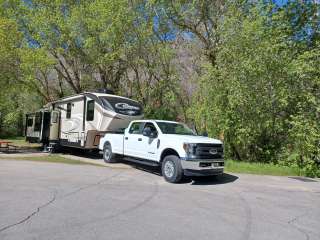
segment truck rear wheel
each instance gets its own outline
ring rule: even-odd
[[[117,162],[116,158],[116,154],[112,153],[112,149],[110,143],[105,143],[103,151],[103,156],[104,162],[109,163],[113,163]]]
[[[162,174],[166,181],[172,183],[176,183],[180,182],[183,176],[183,171],[179,157],[174,155],[170,155],[165,157],[162,163]]]

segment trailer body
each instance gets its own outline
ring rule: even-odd
[[[83,93],[60,99],[56,101],[49,103],[39,110],[35,112],[26,115],[26,139],[30,142],[39,142],[45,145],[64,146],[88,149],[97,149],[101,137],[108,132],[120,132],[124,130],[132,120],[142,119],[143,115],[143,110],[141,105],[137,102],[128,98],[110,94],[90,92]]]

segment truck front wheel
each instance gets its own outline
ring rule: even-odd
[[[110,143],[105,143],[103,151],[103,156],[104,162],[109,163],[115,163],[116,161],[116,156],[113,152],[112,154],[112,149]]]
[[[176,183],[180,182],[183,176],[183,169],[182,169],[179,157],[174,155],[170,155],[165,157],[162,163],[162,174],[166,181],[170,182],[171,183]]]

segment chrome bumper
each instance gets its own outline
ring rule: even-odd
[[[181,159],[181,165],[186,175],[195,175],[200,176],[211,175],[215,175],[222,174],[224,170],[224,160],[222,159],[195,159],[189,160],[185,159]]]

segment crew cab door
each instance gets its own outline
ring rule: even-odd
[[[124,155],[129,156],[141,158],[141,154],[140,154],[142,146],[142,128],[144,124],[143,122],[133,122],[130,126],[128,130],[129,131],[126,131],[124,138]]]
[[[139,154],[141,157],[141,158],[145,158],[145,159],[157,161],[158,140],[158,136],[159,134],[157,129],[153,123],[151,122],[146,122],[143,127],[142,133],[147,128],[151,129],[152,136],[143,136],[142,134],[141,148],[138,150],[140,151]]]

